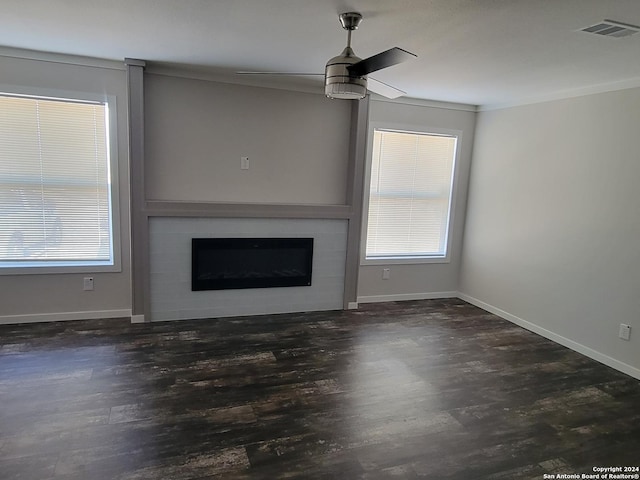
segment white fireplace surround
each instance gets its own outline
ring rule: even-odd
[[[149,219],[150,251],[150,299],[151,321],[223,317],[343,309],[348,221],[339,219],[290,219],[155,217]],[[232,290],[191,291],[191,238],[223,238],[227,237],[314,237],[313,275],[312,286]]]

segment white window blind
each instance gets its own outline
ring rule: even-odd
[[[366,258],[446,257],[447,239],[452,187],[452,180],[457,138],[453,136],[375,129],[374,133],[366,245]]]
[[[0,267],[114,265],[113,250],[108,125],[108,105],[103,103],[0,94]]]

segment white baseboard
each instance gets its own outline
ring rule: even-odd
[[[389,302],[397,301],[418,300],[440,299],[445,298],[455,298],[458,296],[458,292],[452,291],[450,292],[439,292],[421,293],[399,294],[364,296],[360,296],[356,299],[358,303],[366,303]]]
[[[38,314],[31,314],[0,316],[0,324],[37,323],[42,322],[64,321],[98,319],[117,318],[127,318],[131,317],[131,310],[124,310],[85,311],[79,312],[69,312]]]
[[[358,302],[348,302],[347,309],[349,310],[358,309]]]
[[[640,380],[640,369],[636,368],[562,336],[544,328],[477,299],[466,294],[458,292],[458,298],[485,310],[526,329],[597,361],[626,374]]]
[[[145,323],[145,315],[143,314],[140,314],[136,315],[131,315],[131,322],[132,324],[139,323]]]

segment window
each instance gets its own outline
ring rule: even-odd
[[[51,271],[60,271],[60,268],[81,267],[85,270],[115,269],[117,263],[114,253],[109,125],[109,106],[107,102],[76,100],[0,93],[0,270],[6,273],[38,271],[38,267],[56,267]]]
[[[374,129],[368,210],[365,260],[400,259],[446,259],[457,136],[440,134]]]

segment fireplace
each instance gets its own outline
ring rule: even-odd
[[[260,288],[302,286],[310,286],[312,278],[313,238],[192,238],[192,278],[191,291]]]

